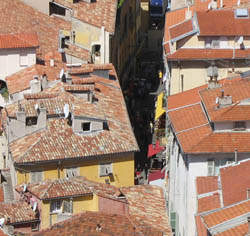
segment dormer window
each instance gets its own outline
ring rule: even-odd
[[[26,117],[26,126],[30,126],[37,125],[37,117]]]
[[[90,131],[91,125],[91,123],[89,122],[83,122],[82,125],[82,131],[86,132],[89,131]]]
[[[246,129],[246,122],[244,121],[238,121],[234,122],[234,129],[237,130],[242,130]]]

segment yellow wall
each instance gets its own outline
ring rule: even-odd
[[[74,198],[73,199],[73,214],[82,213],[80,212],[87,211],[98,211],[99,208],[98,203],[98,196],[94,195],[95,196],[85,196]],[[51,214],[50,213],[50,202],[48,201],[43,201],[41,205],[41,223],[40,228],[42,229],[50,227],[50,222],[53,224],[57,223],[57,213]]]
[[[105,179],[109,179],[111,185],[114,185],[118,187],[129,186],[134,185],[134,156],[133,152],[128,154],[125,154],[104,159],[101,161],[93,161],[73,163],[68,163],[66,164],[62,162],[62,165],[60,169],[60,178],[64,178],[66,172],[65,168],[70,167],[79,167],[79,172],[80,176],[84,176],[93,181],[105,183]],[[43,173],[43,179],[58,179],[58,171],[56,165],[52,166],[46,165],[48,166],[42,165]],[[109,163],[112,162],[113,178],[108,176],[100,177],[99,174],[99,163]],[[17,184],[21,184],[30,182],[30,177],[29,173],[26,173],[26,179],[24,172],[17,171]],[[30,169],[34,171],[37,169]],[[41,169],[38,170],[41,171]],[[31,170],[26,170],[29,171]]]

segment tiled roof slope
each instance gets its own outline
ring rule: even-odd
[[[236,79],[226,79],[219,81],[220,85],[220,88],[214,89],[202,89],[204,86],[182,93],[174,95],[169,97],[169,102],[168,107],[172,107],[175,116],[171,117],[171,109],[169,115],[173,127],[189,127],[193,123],[193,127],[187,129],[180,132],[176,132],[177,137],[184,152],[189,153],[219,153],[217,152],[232,153],[236,149],[240,152],[249,152],[250,140],[250,132],[213,132],[210,125],[202,124],[200,123],[201,109],[195,109],[191,110],[187,108],[195,105],[188,102],[196,102],[201,100],[208,115],[211,121],[223,121],[227,120],[232,121],[245,120],[249,120],[249,110],[247,110],[250,106],[241,105],[240,101],[246,101],[250,96],[249,89],[250,81],[247,79],[234,78]],[[225,95],[231,95],[233,98],[233,105],[222,108],[218,108],[216,102],[216,97],[220,96],[222,88]],[[188,117],[182,115],[186,108],[190,113]],[[182,123],[181,125],[176,117],[182,117]],[[179,106],[179,108],[173,103],[176,101]],[[190,115],[192,118],[190,123]],[[178,116],[178,111],[180,115]]]
[[[248,232],[248,224],[246,223],[244,224],[242,224],[227,230],[220,233],[216,234],[216,236],[235,236],[233,235],[237,236],[235,235],[240,236],[246,236]]]
[[[120,192],[119,188],[114,186],[96,182],[87,179],[81,176],[76,177],[68,178],[53,180],[48,180],[38,183],[28,183],[26,192],[27,191],[36,196],[40,199],[44,200],[49,199],[67,197],[73,197],[92,194],[95,193],[96,195],[120,201],[126,202],[126,199],[118,199],[117,193]],[[23,185],[18,185],[20,186],[16,186],[16,191],[21,192],[23,189]]]
[[[214,194],[204,197],[198,199],[198,213],[204,212],[216,209],[221,207],[220,200],[220,198],[219,193],[214,193]]]
[[[250,176],[249,172],[250,166],[250,161],[246,161],[239,163],[239,164],[226,167],[220,169],[221,182],[223,198],[224,205],[227,206],[237,202],[242,201],[247,199],[247,191],[250,187]]]
[[[221,10],[203,11],[197,12],[197,18],[200,30],[200,36],[250,36],[250,18],[237,18],[236,19],[234,10],[230,10]]]
[[[18,34],[0,34],[0,49],[20,48],[27,48],[38,47],[39,45],[38,38],[36,34],[29,34],[22,33]]]
[[[0,217],[2,218],[6,217],[10,219],[10,222],[11,224],[37,220],[36,215],[36,214],[26,202],[20,201],[19,202],[7,203],[0,203]]]
[[[195,216],[196,227],[197,231],[197,236],[207,236],[207,230],[203,223],[201,219],[201,216]]]
[[[198,195],[201,194],[212,192],[218,190],[218,176],[200,176],[202,177],[197,177],[196,182],[196,190]]]
[[[81,1],[74,3],[70,3],[69,1],[63,0],[55,0],[55,2],[73,9],[73,15],[78,19],[89,24],[99,27],[99,28],[103,26],[107,32],[114,34],[115,28],[116,14],[117,8],[117,1],[115,0],[97,0],[93,2],[89,3],[85,2],[86,1]]]
[[[162,190],[160,187],[148,185],[137,185],[135,186],[122,188],[121,190],[127,198],[129,205],[129,213],[131,221],[138,221],[141,226],[147,225],[157,230],[161,231],[165,235],[169,235],[171,232],[171,228],[169,224],[168,218],[166,214],[165,201],[164,195]]]
[[[225,59],[234,59],[232,58],[238,59],[245,58],[249,56],[250,54],[250,49],[240,50],[242,49],[235,49],[237,50],[229,49],[195,49],[181,48],[172,54],[168,56],[168,60],[176,60],[180,59],[185,60],[189,60],[208,59],[218,59],[216,58]]]
[[[246,200],[248,201],[241,202],[234,205],[232,205],[228,207],[216,210],[213,212],[209,214],[202,216],[204,222],[208,228],[210,228],[214,226],[237,217],[248,213],[250,212],[250,200]]]
[[[53,118],[47,119],[47,129],[38,131],[32,134],[25,136],[10,143],[10,147],[14,160],[19,163],[43,161],[81,157],[82,159],[93,156],[109,154],[113,153],[130,152],[138,151],[138,146],[131,127],[122,93],[119,84],[118,79],[110,79],[94,76],[96,90],[94,94],[95,99],[95,103],[90,103],[67,92],[61,92],[58,96],[58,91],[54,97],[54,92],[50,93],[51,97],[37,100],[37,93],[32,100],[32,97],[19,101],[28,116],[36,116],[35,103],[41,103],[47,110],[48,115],[63,115],[63,108],[65,103],[70,104],[70,111],[78,115],[91,118],[95,118],[107,121],[109,129],[104,129],[103,131],[94,133],[89,135],[79,135],[74,133],[71,126],[62,118]],[[14,117],[19,105],[15,103],[6,107],[9,115]],[[89,78],[81,78],[84,80]],[[67,149],[63,148],[67,145]]]
[[[97,212],[87,212],[74,216],[68,220],[62,222],[54,225],[49,229],[43,230],[33,235],[40,236],[44,235],[49,236],[66,236],[70,235],[97,236],[132,236],[142,236],[140,235],[149,236],[162,236],[162,232],[156,230],[145,224],[143,228],[136,224],[140,223],[137,221],[131,221],[131,219],[127,217],[122,216],[113,214],[108,214]],[[168,234],[167,236],[172,234]]]
[[[45,53],[52,51],[58,51],[58,42],[59,30],[71,30],[71,23],[59,18],[49,16],[44,14],[37,11],[33,8],[29,6],[18,0],[6,0],[1,2],[0,7],[0,34],[15,33],[32,33],[36,32],[38,36],[39,42],[39,47],[37,51],[37,57],[44,59]]]

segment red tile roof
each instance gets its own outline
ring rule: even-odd
[[[0,217],[2,218],[6,217],[10,219],[10,223],[12,224],[24,222],[37,220],[36,215],[36,214],[26,202],[20,201],[19,202],[7,203],[0,203]]]
[[[236,19],[234,10],[226,10],[222,9],[224,10],[219,10],[205,11],[197,12],[197,18],[199,26],[200,32],[199,36],[250,36],[250,19],[249,17],[245,18],[237,18]],[[248,14],[250,15],[250,11]]]
[[[221,207],[220,200],[220,198],[219,193],[214,193],[214,194],[204,197],[198,199],[198,213],[204,212],[216,209]]]
[[[169,32],[171,40],[172,40],[179,37],[183,35],[185,35],[193,31],[194,30],[193,27],[192,19],[188,19],[190,20],[186,20],[178,24],[174,25],[170,27],[169,28]]]
[[[71,197],[75,197],[95,194],[107,198],[113,199],[119,201],[126,202],[125,199],[118,198],[117,193],[121,190],[114,186],[96,182],[87,179],[81,176],[76,177],[68,178],[53,180],[48,180],[38,183],[30,183],[27,185],[27,191],[34,195],[40,199],[45,200],[56,198]],[[21,192],[23,189],[23,185],[19,185],[15,187],[17,192]]]
[[[200,177],[197,177],[196,180],[196,190],[198,195],[211,192],[218,190],[218,176],[204,176]]]
[[[243,49],[245,50],[237,49],[236,50],[230,49],[194,49],[184,48],[180,48],[175,52],[167,57],[169,61],[174,60],[191,60],[210,59],[234,59],[232,58],[239,59],[243,59],[250,56],[250,49]]]
[[[199,104],[193,105],[191,105],[187,107],[181,108],[177,110],[170,110],[168,111],[168,115],[170,118],[173,124],[173,127],[176,133],[192,128],[202,125],[207,124],[208,122],[206,116],[200,103]],[[193,114],[196,114],[196,116],[193,116]]]
[[[164,194],[162,188],[157,186],[147,185],[137,185],[135,186],[121,188],[121,190],[127,198],[129,205],[129,210],[130,220],[134,221],[138,221],[140,226],[144,228],[144,225],[150,226],[153,229],[160,231],[166,235],[171,235],[171,229],[166,212],[165,201]]]
[[[204,222],[208,228],[210,228],[221,223],[225,221],[227,221],[242,215],[246,214],[250,212],[250,200],[242,202],[241,202],[235,205],[230,206],[225,208],[219,209],[207,215],[202,216]]]
[[[240,236],[246,236],[248,232],[248,224],[247,223],[239,225],[227,230],[220,233],[216,234],[216,236],[231,236],[235,235]]]
[[[197,232],[197,236],[207,236],[207,230],[205,226],[202,221],[201,216],[195,216],[196,226]]]
[[[68,7],[72,9],[73,11],[73,16],[82,21],[100,28],[103,26],[104,27],[106,31],[113,34],[115,30],[115,26],[117,7],[117,1],[115,0],[97,0],[93,2],[89,3],[82,1],[72,3],[68,1],[64,0],[55,0],[55,2]]]
[[[220,170],[221,182],[223,198],[224,205],[227,206],[237,202],[242,201],[247,199],[247,191],[250,187],[250,175],[248,170],[250,169],[250,161],[244,161],[239,164],[222,168]]]
[[[10,144],[10,149],[16,162],[20,163],[51,160],[69,158],[75,158],[80,156],[84,159],[88,156],[95,156],[113,153],[128,152],[133,152],[139,150],[133,133],[127,113],[126,107],[120,87],[118,79],[109,79],[96,76],[90,79],[95,81],[95,89],[94,96],[96,99],[93,104],[67,92],[61,92],[58,95],[59,87],[55,96],[37,100],[36,98],[23,99],[19,102],[28,116],[36,116],[35,104],[42,103],[47,110],[47,115],[59,114],[63,114],[64,103],[68,103],[72,112],[78,116],[83,116],[92,118],[96,118],[107,121],[109,129],[105,129],[100,132],[96,132],[92,135],[80,135],[76,134],[72,131],[72,127],[67,124],[64,119],[51,119],[47,120],[47,129],[39,131],[16,140]],[[19,104],[15,103],[6,107],[9,116],[15,116]],[[46,91],[39,93],[47,96]],[[65,149],[64,146],[73,147]],[[89,78],[82,78],[83,81]],[[51,92],[52,96],[56,93]]]
[[[123,216],[114,214],[108,214],[97,212],[85,212],[60,223],[54,225],[49,229],[43,230],[37,233],[31,235],[43,236],[41,235],[52,236],[65,236],[72,235],[105,236],[121,235],[125,236],[129,236],[133,235],[138,236],[142,235],[147,236],[162,236],[162,232],[151,227],[145,224],[141,228],[139,220],[132,220],[128,217]],[[172,234],[168,234],[165,236],[169,236]]]
[[[39,45],[37,34],[33,33],[20,33],[18,34],[0,34],[0,49],[20,48],[27,48],[38,47]]]

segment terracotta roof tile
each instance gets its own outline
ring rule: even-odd
[[[245,161],[241,163],[236,165],[225,167],[220,169],[221,182],[223,198],[224,205],[227,206],[237,202],[242,201],[247,199],[247,191],[250,187],[250,175],[248,169],[249,171],[250,165],[250,161]]]
[[[107,122],[109,128],[89,135],[79,135],[74,133],[71,128],[63,118],[51,118],[47,120],[47,129],[39,131],[16,140],[10,144],[10,149],[16,162],[22,163],[27,162],[42,161],[69,158],[75,158],[80,156],[84,159],[86,157],[113,153],[128,152],[133,152],[138,150],[138,146],[131,128],[123,96],[117,79],[109,79],[94,76],[91,80],[95,79],[95,85],[96,89],[94,95],[95,99],[94,104],[67,92],[62,92],[58,93],[60,87],[58,88],[55,96],[48,96],[46,91],[39,93],[46,97],[37,101],[36,97],[21,100],[20,103],[24,109],[27,116],[38,116],[35,108],[35,104],[43,104],[47,111],[47,115],[63,115],[63,108],[66,103],[70,105],[70,110],[75,115],[104,120]],[[19,105],[15,103],[6,107],[9,116],[15,117]],[[73,147],[65,149],[64,146]],[[89,78],[81,78],[84,80]],[[100,146],[105,147],[100,149]]]
[[[206,117],[205,114],[202,109],[201,104],[195,104],[197,105],[192,105],[187,107],[181,108],[177,110],[173,110],[168,112],[168,116],[169,116],[173,125],[175,132],[179,132],[192,128],[202,125],[207,124],[208,122]]]
[[[25,34],[26,33],[22,33],[18,34],[0,34],[0,49],[19,48],[25,48],[38,47],[39,45],[37,34],[32,33],[34,34],[29,33]]]
[[[242,59],[250,56],[250,49],[243,49],[245,50],[237,49],[235,51],[235,56],[233,50],[234,49],[195,49],[181,48],[172,54],[167,56],[168,60],[191,60],[210,59],[234,59],[232,58],[238,59]]]
[[[220,233],[216,234],[216,236],[231,236],[235,235],[240,236],[246,236],[248,232],[248,224],[247,223],[239,225],[227,230]]]
[[[138,221],[132,221],[127,217],[119,215],[112,214],[108,214],[97,212],[87,212],[74,216],[68,220],[62,222],[54,225],[50,229],[42,230],[34,235],[40,236],[44,235],[49,236],[57,236],[61,235],[62,236],[75,235],[108,236],[117,235],[129,236],[133,235],[138,236],[142,235],[149,236],[162,236],[162,232],[156,230],[145,224],[144,223],[144,227],[137,226]]]
[[[226,10],[222,9],[222,10],[203,11],[197,12],[197,18],[199,26],[200,32],[200,36],[250,36],[250,18],[248,17],[243,19],[241,18],[237,18],[236,19],[234,10]]]
[[[81,176],[76,177],[68,178],[53,180],[48,180],[38,183],[28,183],[26,192],[27,191],[34,195],[40,199],[44,200],[56,198],[69,197],[75,197],[84,195],[95,194],[107,198],[113,199],[119,201],[126,202],[126,199],[118,198],[117,194],[118,188],[114,186],[96,182],[87,179]],[[17,192],[21,192],[23,189],[23,185],[19,185],[15,187]]]
[[[7,203],[0,203],[0,217],[6,217],[10,219],[10,223],[18,223],[22,222],[31,221],[37,220],[36,215],[36,214],[26,202],[20,201],[19,202]]]
[[[201,194],[212,192],[218,190],[218,176],[203,176],[201,177],[197,177],[196,180],[196,190],[198,195]]]
[[[115,0],[97,0],[93,2],[89,3],[82,1],[71,3],[69,1],[63,0],[55,0],[55,2],[73,9],[73,15],[78,19],[89,24],[96,26],[100,28],[103,26],[109,33],[114,33],[115,29],[116,14],[117,8],[117,1]]]
[[[46,15],[25,4],[21,1],[15,0],[6,0],[1,3],[0,8],[0,34],[17,33],[32,33],[36,32],[38,37],[40,47],[37,50],[37,54],[38,58],[44,59],[45,53],[52,51],[58,51],[58,44],[59,30],[71,30],[71,23],[59,18],[54,18],[56,17]]]
[[[143,225],[147,225],[166,234],[166,235],[170,235],[171,229],[166,212],[164,195],[162,190],[160,187],[149,185],[137,185],[135,186],[122,188],[121,190],[127,198],[129,205],[129,210],[130,220],[134,221],[138,220],[139,224],[143,227]]]
[[[185,35],[193,31],[194,30],[193,27],[192,19],[188,20],[186,20],[178,24],[174,25],[170,27],[169,28],[169,32],[171,40],[172,40],[179,37],[183,35]]]
[[[219,193],[215,193],[209,196],[203,197],[198,199],[198,213],[204,212],[216,209],[221,207],[220,200],[220,198]]]
[[[245,214],[249,212],[250,210],[250,202],[249,200],[247,201],[241,202],[235,205],[230,206],[225,208],[219,209],[207,215],[202,216],[203,219],[208,228],[210,228],[223,222]]]
[[[207,230],[202,221],[201,216],[195,216],[196,226],[197,232],[197,236],[207,236]]]

